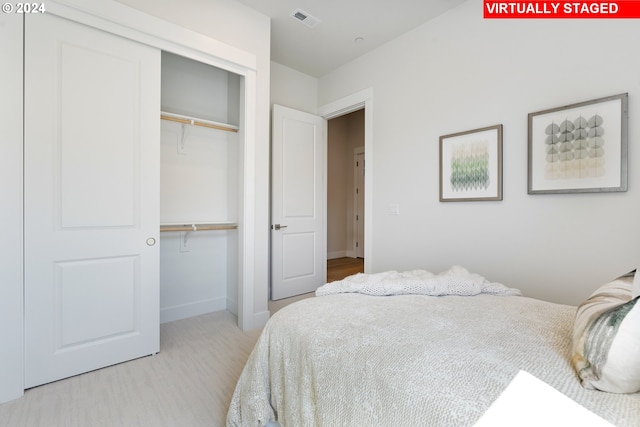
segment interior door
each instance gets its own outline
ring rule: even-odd
[[[160,52],[147,46],[48,14],[26,16],[25,31],[25,163],[24,167],[25,237],[25,386],[30,387],[157,352],[159,348],[159,164]]]
[[[272,264],[271,299],[276,300],[315,291],[320,286],[326,282],[326,181],[325,177],[326,161],[326,121],[320,117],[278,105],[273,106],[272,187],[272,249],[271,260]]]

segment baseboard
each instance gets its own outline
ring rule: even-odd
[[[270,313],[267,309],[267,311],[260,312],[258,313],[254,313],[253,318],[253,325],[254,329],[257,328],[261,328],[265,326],[270,317]]]
[[[327,255],[327,259],[333,259],[340,258],[348,256],[347,253],[349,252],[345,251],[336,251],[332,252],[328,252]]]
[[[234,300],[228,299],[226,301],[226,309],[237,317],[238,313],[238,302]]]
[[[204,314],[227,309],[227,300],[224,298],[216,298],[208,300],[199,301],[191,303],[170,307],[160,309],[160,323],[164,323],[188,318]]]
[[[252,320],[252,325],[247,329],[249,330],[253,329],[262,328],[266,324],[270,317],[270,311],[264,311],[257,313],[253,313]],[[226,306],[226,310],[230,312],[237,317],[238,315],[237,305],[237,301],[232,301],[234,300],[227,299]]]

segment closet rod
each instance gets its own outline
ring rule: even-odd
[[[232,230],[238,228],[237,224],[231,223],[207,223],[203,224],[195,224],[173,225],[160,225],[160,232],[177,231],[193,231],[216,230]]]
[[[187,124],[221,130],[232,132],[239,132],[236,126],[230,125],[209,121],[202,119],[191,118],[184,116],[174,115],[170,115],[167,113],[161,113],[160,119],[186,124]]]

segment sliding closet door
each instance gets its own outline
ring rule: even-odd
[[[48,14],[26,16],[25,29],[25,386],[30,387],[157,352],[159,348],[159,158],[160,52],[147,46]]]

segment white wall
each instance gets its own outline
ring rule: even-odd
[[[4,227],[0,240],[0,343],[0,403],[19,397],[23,394],[23,338],[22,334],[23,314],[22,262],[22,46],[20,42],[22,38],[22,15],[10,14],[0,14],[0,21],[0,85],[1,100],[0,105],[0,195],[3,204],[0,210],[0,221]]]
[[[257,93],[256,124],[255,204],[256,208],[255,227],[253,311],[257,325],[268,320],[268,295],[269,267],[268,263],[269,239],[269,99],[270,71],[270,18],[233,0],[187,0],[178,2],[174,0],[118,0],[119,2],[204,35],[255,55],[256,59]]]
[[[272,61],[271,64],[271,105],[276,104],[306,112],[312,114],[316,114],[318,105],[318,80],[315,78]]]
[[[192,224],[225,222],[238,223],[238,185],[229,178],[237,176],[239,143],[237,133],[199,127],[190,128],[180,154],[177,148],[181,125],[174,122],[163,121],[161,144],[161,195],[160,224]],[[237,248],[238,230],[211,230],[191,232],[162,232],[160,238],[160,321],[165,322],[225,309],[237,314],[238,260],[237,249],[228,251],[228,247]]]
[[[640,172],[640,152],[634,143],[640,138],[640,130],[634,125],[640,122],[640,56],[634,54],[634,40],[640,40],[640,26],[632,20],[485,20],[482,16],[482,0],[470,0],[455,9],[319,79],[319,105],[324,105],[371,86],[375,94],[373,145],[373,270],[424,268],[436,272],[458,263],[493,280],[522,289],[525,295],[562,303],[576,304],[589,295],[598,285],[640,264]],[[527,195],[527,113],[625,92],[629,92],[629,190],[621,194]],[[504,201],[498,202],[439,203],[438,198],[438,136],[501,123],[504,127]],[[400,204],[400,216],[388,215],[389,204]]]
[[[346,217],[348,198],[351,193],[350,188],[347,188],[349,180],[350,150],[348,129],[349,125],[347,116],[342,116],[328,121],[327,132],[327,250],[327,260],[347,256],[348,243],[347,238],[347,224]]]
[[[237,179],[239,142],[237,133],[197,126],[186,127],[186,134],[182,138],[183,124],[163,120],[161,124],[160,224],[189,224],[227,222],[238,223],[239,188]],[[237,315],[238,259],[237,249],[228,252],[228,248],[237,248],[238,230],[217,230],[190,232],[162,232],[160,240],[160,321],[166,322],[220,310],[228,309]],[[238,125],[239,83],[240,76],[218,68],[163,52],[162,65],[161,107],[163,112],[172,113],[234,125]]]

